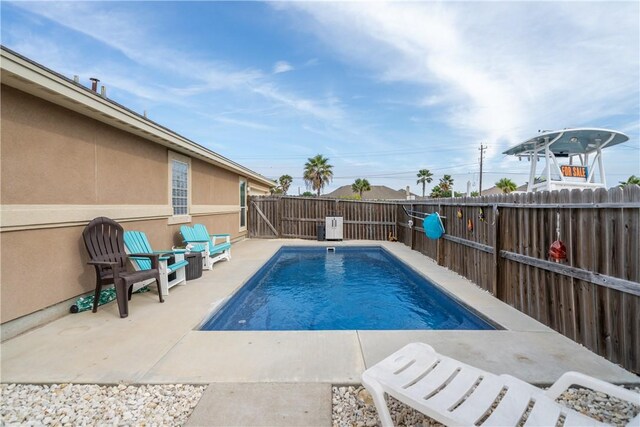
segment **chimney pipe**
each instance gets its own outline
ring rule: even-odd
[[[98,83],[100,80],[92,77],[90,80],[92,83],[91,90],[95,92],[97,92],[97,89]]]

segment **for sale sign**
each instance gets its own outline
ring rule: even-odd
[[[587,166],[562,165],[561,168],[562,175],[566,177],[587,178]]]

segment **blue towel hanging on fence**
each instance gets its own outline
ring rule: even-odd
[[[426,236],[431,239],[438,239],[444,234],[445,230],[441,219],[438,213],[436,212],[429,215],[424,219],[423,224],[424,231]]]

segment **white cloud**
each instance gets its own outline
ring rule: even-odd
[[[430,107],[438,105],[443,103],[444,101],[443,97],[442,96],[434,95],[429,95],[425,97],[419,102],[419,105],[426,107]]]
[[[101,7],[100,3],[72,3],[52,2],[38,3],[22,2],[15,5],[37,15],[42,16],[70,29],[86,35],[123,54],[136,63],[163,72],[169,71],[191,83],[184,86],[172,82],[173,86],[165,88],[166,94],[156,88],[143,85],[132,78],[128,83],[122,75],[118,78],[118,86],[146,99],[154,99],[158,101],[166,101],[168,97],[188,97],[221,90],[236,90],[259,95],[297,113],[307,114],[317,119],[331,121],[343,118],[344,114],[337,102],[331,98],[316,100],[299,96],[293,93],[281,90],[278,86],[268,80],[265,74],[255,69],[238,70],[229,63],[207,59],[196,58],[194,54],[174,49],[158,43],[153,34],[149,21],[142,21],[125,10],[111,4]],[[274,73],[280,73],[293,70],[292,66],[283,60],[275,64]]]
[[[331,98],[322,103],[312,100],[300,97],[283,91],[271,84],[262,84],[252,88],[254,92],[261,95],[266,98],[273,100],[296,111],[312,115],[317,118],[331,122],[341,120],[344,116],[343,112],[335,99]]]
[[[285,61],[279,61],[274,64],[273,69],[273,74],[276,74],[288,72],[294,70],[294,68],[292,65]]]
[[[187,53],[159,44],[153,35],[150,21],[141,20],[127,11],[109,4],[105,6],[94,2],[47,2],[41,3],[19,2],[14,4],[36,15],[41,16],[100,42],[104,45],[121,53],[135,63],[144,67],[150,67],[161,72],[171,72],[184,79],[198,82],[183,88],[175,87],[166,89],[182,96],[188,96],[210,91],[238,88],[262,78],[262,73],[253,69],[239,70],[223,62],[196,58]],[[123,87],[138,88],[132,93],[141,92],[141,84],[132,78],[128,85],[124,83],[125,77],[121,76],[119,80]],[[153,90],[147,90],[150,94]]]
[[[234,125],[237,126],[260,130],[273,130],[273,127],[259,123],[244,120],[236,119],[231,118],[222,116],[217,116],[212,119],[221,123]]]
[[[412,2],[372,3],[353,3],[298,2],[277,4],[273,7],[293,9],[305,15],[305,26],[333,50],[343,61],[373,70],[382,82],[403,82],[417,85],[424,91],[423,106],[442,119],[453,132],[491,143],[489,157],[498,154],[505,145],[521,141],[537,128],[561,128],[573,125],[597,125],[612,115],[638,113],[638,83],[640,69],[638,31],[639,8],[637,3],[509,2],[416,3]],[[605,26],[603,22],[616,22]]]

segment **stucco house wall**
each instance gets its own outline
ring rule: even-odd
[[[275,184],[258,174],[213,153],[163,128],[156,133],[139,129],[147,124],[142,117],[132,117],[129,123],[109,117],[112,108],[114,117],[121,107],[102,100],[99,95],[64,79],[33,63],[21,63],[9,70],[4,67],[10,60],[24,59],[2,48],[2,84],[0,91],[0,279],[0,322],[4,324],[74,298],[93,290],[95,285],[95,270],[86,264],[88,257],[80,235],[85,226],[94,217],[107,216],[119,221],[125,229],[144,231],[155,249],[166,249],[182,243],[179,228],[182,224],[203,223],[211,232],[231,234],[234,241],[246,237],[246,228],[240,227],[240,181],[259,194]],[[189,163],[189,200],[188,215],[174,216],[170,195],[172,158]],[[50,92],[69,84],[73,93],[50,99],[34,90],[27,94],[20,80],[32,69],[52,80]],[[92,102],[93,97],[102,104],[104,118],[97,117],[95,108],[88,105],[82,106],[82,98]],[[79,105],[70,109],[64,104],[71,96]]]

